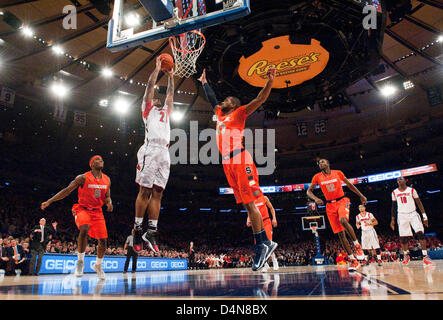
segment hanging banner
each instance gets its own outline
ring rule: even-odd
[[[3,86],[0,92],[0,105],[5,106],[12,106],[14,105],[15,97],[15,91],[11,89]]]
[[[329,52],[322,47],[319,41],[311,39],[311,45],[290,44],[289,35],[273,38],[262,42],[263,47],[258,51],[247,58],[242,57],[239,61],[238,73],[243,80],[252,85],[258,87],[263,87],[267,80],[266,73],[270,67],[276,68],[276,76],[273,84],[273,88],[282,88],[291,87],[302,83],[315,77],[324,70],[329,60]]]
[[[76,110],[74,112],[74,125],[76,126],[80,126],[85,127],[86,125],[86,113],[82,111]]]
[[[56,102],[54,110],[54,119],[57,121],[61,122],[65,122],[66,121],[67,111],[64,107],[63,102],[61,99],[57,99]]]

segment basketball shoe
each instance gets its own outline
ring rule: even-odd
[[[141,226],[135,226],[134,229],[135,233],[134,231],[133,247],[134,251],[138,253],[142,250],[143,246],[143,242],[142,237],[143,231]]]
[[[434,265],[434,262],[430,259],[428,255],[426,255],[423,259],[423,263],[427,265]]]
[[[105,274],[102,267],[102,264],[94,264],[92,267],[93,270],[96,271],[97,275],[100,280],[105,280]]]
[[[76,266],[74,274],[77,277],[81,277],[83,274],[84,265],[84,261],[81,261],[77,260]]]
[[[360,263],[356,260],[358,259],[355,259],[350,261],[350,264],[348,268],[349,271],[355,271],[360,267]]]
[[[378,261],[378,266],[380,266],[381,268],[382,264],[382,260],[378,260],[377,263]]]
[[[255,255],[253,261],[252,270],[255,271],[262,269],[266,261],[266,257],[269,251],[270,250],[268,246],[264,244],[259,244],[261,245],[254,245],[255,247]]]
[[[159,253],[160,251],[158,247],[156,239],[157,237],[157,231],[148,229],[142,236],[142,239],[147,243],[149,248],[155,253]]]
[[[358,260],[364,260],[365,258],[365,257],[364,253],[360,244],[356,244],[354,247],[356,255]]]

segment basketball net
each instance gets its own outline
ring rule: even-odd
[[[194,30],[178,35],[180,36],[170,36],[169,41],[174,59],[175,68],[174,75],[181,77],[189,77],[197,72],[196,67],[196,62],[204,47],[206,42],[204,35],[198,30]],[[185,1],[181,0],[177,0],[176,5],[181,19],[186,19],[190,13],[193,6],[196,0]],[[187,4],[187,8],[182,5]],[[184,11],[185,7],[187,11]]]
[[[175,68],[174,75],[181,77],[189,77],[197,72],[196,67],[196,62],[204,47],[206,42],[204,35],[198,30],[192,30],[192,31],[181,34],[178,36],[170,36],[169,41],[174,59]]]

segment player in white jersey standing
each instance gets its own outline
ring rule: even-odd
[[[360,213],[356,216],[356,227],[362,230],[361,241],[362,248],[365,253],[367,257],[367,262],[369,265],[369,251],[375,250],[377,255],[377,262],[379,266],[382,266],[381,253],[378,237],[374,227],[378,224],[378,222],[372,213],[366,211],[366,207],[364,205],[360,205],[359,208]]]
[[[157,227],[161,205],[162,194],[168,181],[170,170],[170,157],[169,153],[170,129],[169,116],[173,108],[174,85],[173,70],[162,70],[168,76],[168,84],[164,106],[159,99],[154,97],[154,89],[161,66],[162,61],[161,57],[157,57],[156,63],[156,67],[150,75],[143,99],[141,111],[145,128],[145,139],[144,143],[140,148],[137,154],[138,163],[136,173],[136,181],[139,185],[139,191],[135,205],[134,241],[133,248],[137,253],[143,248],[142,239],[146,242],[151,250],[158,253],[159,251],[156,239]],[[142,225],[146,210],[148,213],[148,228],[147,232],[143,234]]]
[[[424,233],[424,225],[428,228],[429,222],[422,203],[415,189],[407,186],[404,177],[398,177],[397,182],[399,187],[392,192],[392,200],[391,221],[390,225],[392,230],[395,230],[395,219],[398,211],[398,224],[400,240],[404,254],[403,265],[407,265],[410,261],[408,245],[408,238],[413,236],[411,226],[418,238],[422,249],[423,261],[426,264],[433,264],[432,260],[427,256],[426,239]],[[418,206],[422,214],[423,220],[423,224],[419,215],[416,210],[416,205]]]

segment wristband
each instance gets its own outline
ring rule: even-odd
[[[426,213],[422,213],[422,216],[424,220],[428,220],[427,217]]]

